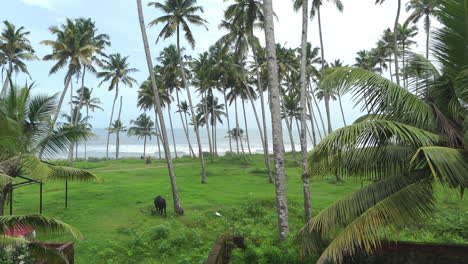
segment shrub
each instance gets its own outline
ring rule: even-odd
[[[150,229],[150,238],[153,240],[167,239],[169,236],[170,232],[170,228],[167,226],[163,224],[161,225],[155,226]]]

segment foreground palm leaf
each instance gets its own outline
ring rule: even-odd
[[[435,40],[433,51],[441,67],[436,67],[420,56],[410,56],[410,63],[417,64],[424,72],[419,90],[416,95],[375,73],[355,68],[338,68],[325,78],[321,85],[327,88],[338,87],[343,92],[352,92],[355,102],[370,112],[351,125],[338,130],[326,137],[308,156],[308,173],[313,177],[339,174],[344,177],[354,177],[377,181],[345,197],[326,208],[304,226],[299,233],[303,254],[321,253],[318,263],[332,262],[341,263],[348,257],[363,254],[370,254],[379,247],[386,232],[414,222],[432,213],[435,201],[434,192],[435,184],[463,190],[468,186],[467,122],[468,104],[466,81],[468,64],[468,20],[464,19],[468,12],[464,0],[449,0],[442,3],[439,15],[443,28],[434,32]],[[329,241],[328,246],[322,241]]]

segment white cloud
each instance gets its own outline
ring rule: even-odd
[[[53,10],[59,7],[59,6],[63,6],[64,4],[68,4],[73,2],[73,0],[20,0],[24,3],[28,5],[37,6],[52,10]]]

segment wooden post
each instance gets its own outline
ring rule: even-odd
[[[43,201],[43,184],[41,180],[40,185],[40,215],[42,215]]]
[[[66,179],[65,186],[65,208],[68,208],[68,179]]]

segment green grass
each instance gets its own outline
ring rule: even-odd
[[[185,216],[176,216],[173,211],[171,191],[166,165],[163,161],[158,161],[146,166],[142,160],[134,159],[87,162],[76,162],[75,166],[88,169],[103,179],[105,184],[69,182],[69,208],[64,209],[64,182],[47,182],[44,186],[44,215],[58,218],[78,228],[86,238],[75,243],[75,258],[77,264],[90,263],[203,263],[214,241],[220,233],[230,232],[246,234],[252,237],[266,237],[274,241],[277,236],[275,210],[274,185],[268,183],[261,155],[250,156],[247,163],[239,159],[231,157],[217,158],[213,164],[207,160],[207,170],[208,184],[204,185],[200,184],[200,167],[198,161],[186,158],[179,159],[174,162],[181,202],[185,212]],[[444,235],[444,242],[451,239],[447,234],[453,226],[447,219],[454,221],[462,228],[455,240],[450,242],[468,242],[462,229],[467,229],[468,207],[465,202],[443,196],[438,207],[440,212],[435,216]],[[347,180],[343,183],[337,183],[331,178],[311,182],[312,204],[315,213],[337,199],[360,187],[360,182]],[[303,224],[302,189],[300,177],[300,168],[288,161],[287,176],[287,189],[290,208],[290,218],[291,234],[295,233]],[[39,186],[28,186],[15,191],[14,200],[14,214],[33,214],[39,211]],[[409,240],[437,240],[438,235],[422,225],[402,232],[402,238]],[[168,218],[163,218],[153,214],[153,197],[160,195],[166,198],[168,205]],[[167,229],[170,233],[165,241],[160,240],[160,233]],[[65,236],[52,238],[56,241],[71,240]],[[215,216],[215,212],[221,213],[222,217]],[[43,236],[39,237],[43,239],[51,239]]]

